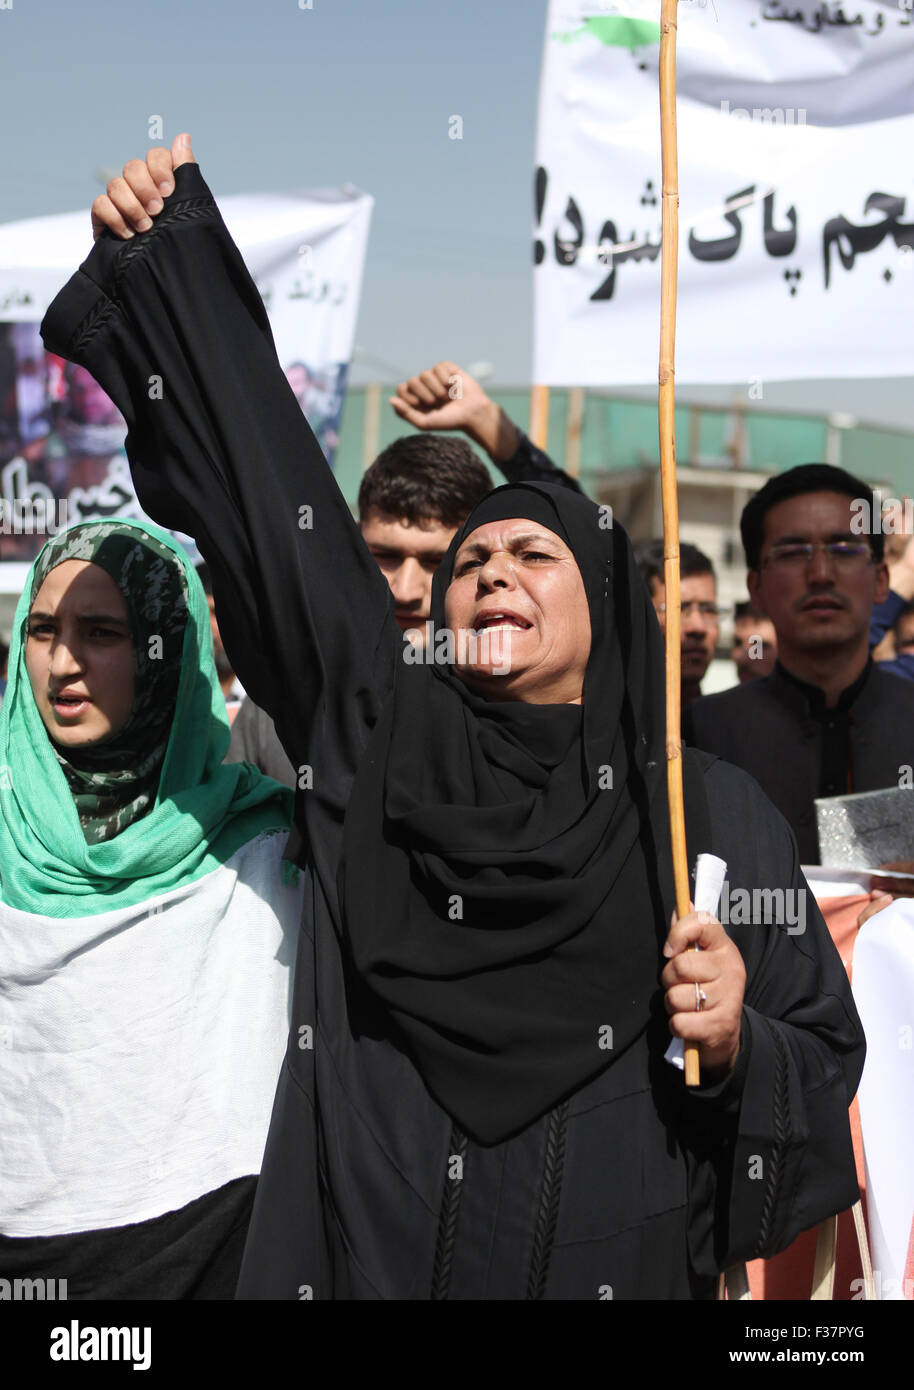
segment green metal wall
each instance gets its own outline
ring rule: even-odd
[[[656,404],[586,393],[580,451],[582,480],[587,487],[599,472],[625,469],[658,459]],[[797,464],[825,460],[828,429],[825,418],[746,411],[744,418],[746,468],[777,473]],[[889,480],[898,495],[914,495],[914,435],[888,430],[862,427],[840,431],[840,466],[865,478]],[[336,463],[337,478],[348,502],[354,506],[362,471],[366,390],[359,388],[348,391],[344,407]],[[725,465],[734,427],[732,411],[704,408],[700,410],[697,454],[703,460],[720,459]],[[569,392],[556,390],[550,396],[548,452],[558,464],[564,461]],[[402,434],[415,432],[398,418],[387,403],[391,388],[381,387],[378,451]],[[522,428],[526,428],[529,409],[528,391],[493,391],[489,393]],[[682,405],[676,409],[677,452],[681,463],[689,462],[690,408]]]

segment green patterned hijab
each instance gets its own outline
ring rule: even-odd
[[[211,871],[262,830],[289,826],[292,794],[247,764],[222,764],[230,738],[224,699],[215,673],[207,598],[186,554],[167,533],[151,523],[100,520],[81,524],[49,540],[34,563],[16,613],[10,653],[8,686],[0,713],[0,899],[12,906],[54,917],[84,916],[132,905],[188,883]],[[114,580],[125,599],[134,651],[134,701],[127,723],[110,739],[85,749],[61,748],[48,735],[34,700],[24,658],[28,613],[47,574],[61,562],[75,559],[99,564]]]
[[[79,525],[53,539],[43,549],[31,572],[30,609],[46,577],[57,565],[70,560],[91,561],[109,574],[125,599],[134,651],[134,703],[128,723],[113,738],[85,749],[67,748],[65,754],[52,738],[51,743],[71,791],[88,845],[111,839],[151,809],[168,740],[177,690],[188,611],[188,582],[179,555],[154,536],[141,537],[135,528],[114,521],[95,525]]]

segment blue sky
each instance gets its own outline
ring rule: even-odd
[[[162,115],[166,140],[189,128],[205,176],[216,194],[352,182],[376,198],[357,339],[365,354],[411,373],[447,356],[467,366],[482,359],[495,364],[498,385],[526,384],[530,373],[532,181],[536,102],[546,0],[315,0],[309,11],[291,0],[12,0],[13,9],[0,9],[0,221],[87,207],[102,187],[95,174],[146,152],[149,116]],[[914,396],[907,381],[766,385],[766,406],[854,411],[865,419],[914,429]],[[680,398],[726,402],[729,388],[680,388]],[[463,140],[448,139],[448,120],[455,113],[463,118]]]

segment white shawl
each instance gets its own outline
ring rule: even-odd
[[[283,884],[281,857],[287,833],[272,830],[243,845],[224,865],[197,881],[134,907],[77,919],[51,919],[0,905],[0,1232],[10,1236],[38,1236],[120,1226],[157,1217],[260,1168],[277,1078],[288,1034],[292,971],[302,906],[302,884]]]

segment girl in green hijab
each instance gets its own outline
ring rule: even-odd
[[[291,816],[291,793],[247,764],[223,764],[230,731],[213,659],[208,604],[188,558],[167,532],[149,522],[89,521],[51,539],[35,561],[15,616],[6,696],[0,709],[0,1025],[14,1041],[0,1052],[0,1275],[66,1279],[69,1297],[231,1297],[288,1027],[289,976],[301,909],[301,890],[282,873],[281,856]]]
[[[51,539],[37,557],[16,613],[9,660],[8,688],[0,712],[0,766],[7,769],[0,792],[0,897],[10,905],[65,918],[139,901],[205,874],[263,828],[288,823],[291,799],[249,765],[222,765],[230,736],[224,701],[215,674],[207,599],[187,557],[168,533],[150,522],[88,521]],[[84,658],[101,677],[99,689],[87,691],[86,676],[55,630],[70,619]],[[115,728],[104,707],[114,700],[113,721],[121,720],[126,667],[133,668],[128,717]],[[59,590],[64,611],[59,616],[37,602],[46,583]],[[73,705],[72,696],[89,693],[88,706]]]

